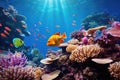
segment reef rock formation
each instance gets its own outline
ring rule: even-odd
[[[24,16],[17,13],[16,8],[15,10],[13,6],[10,6],[7,8],[0,7],[0,41],[1,39],[0,44],[0,49],[4,50],[8,50],[9,49],[14,50],[15,48],[12,43],[13,38],[17,38],[15,37],[23,39],[25,39],[23,38],[30,35],[30,33],[27,29],[27,25],[25,21],[26,18]]]

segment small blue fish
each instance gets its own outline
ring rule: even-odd
[[[101,38],[103,34],[103,32],[99,30],[98,29],[95,33],[96,35],[94,39],[95,41]]]

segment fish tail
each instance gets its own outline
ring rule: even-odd
[[[63,38],[67,38],[66,33],[64,33],[60,36]]]

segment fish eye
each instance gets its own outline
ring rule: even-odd
[[[19,41],[22,43],[22,40]]]

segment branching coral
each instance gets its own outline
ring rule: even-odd
[[[34,80],[34,68],[30,67],[14,66],[16,67],[13,66],[12,67],[6,68],[2,68],[0,71],[0,79],[3,80]]]
[[[120,79],[120,61],[118,62],[116,62],[112,64],[110,64],[109,68],[108,68],[111,75],[116,78],[119,79]]]
[[[99,46],[100,45],[82,45],[84,46],[80,46],[73,51],[72,52],[72,53],[69,58],[70,60],[78,62],[83,62],[90,57],[93,57],[98,55],[102,50]]]
[[[8,52],[7,58],[5,57],[1,57],[0,60],[0,66],[5,67],[14,66],[19,65],[24,66],[26,64],[27,60],[26,56],[21,52],[16,52],[14,55],[12,52]]]

